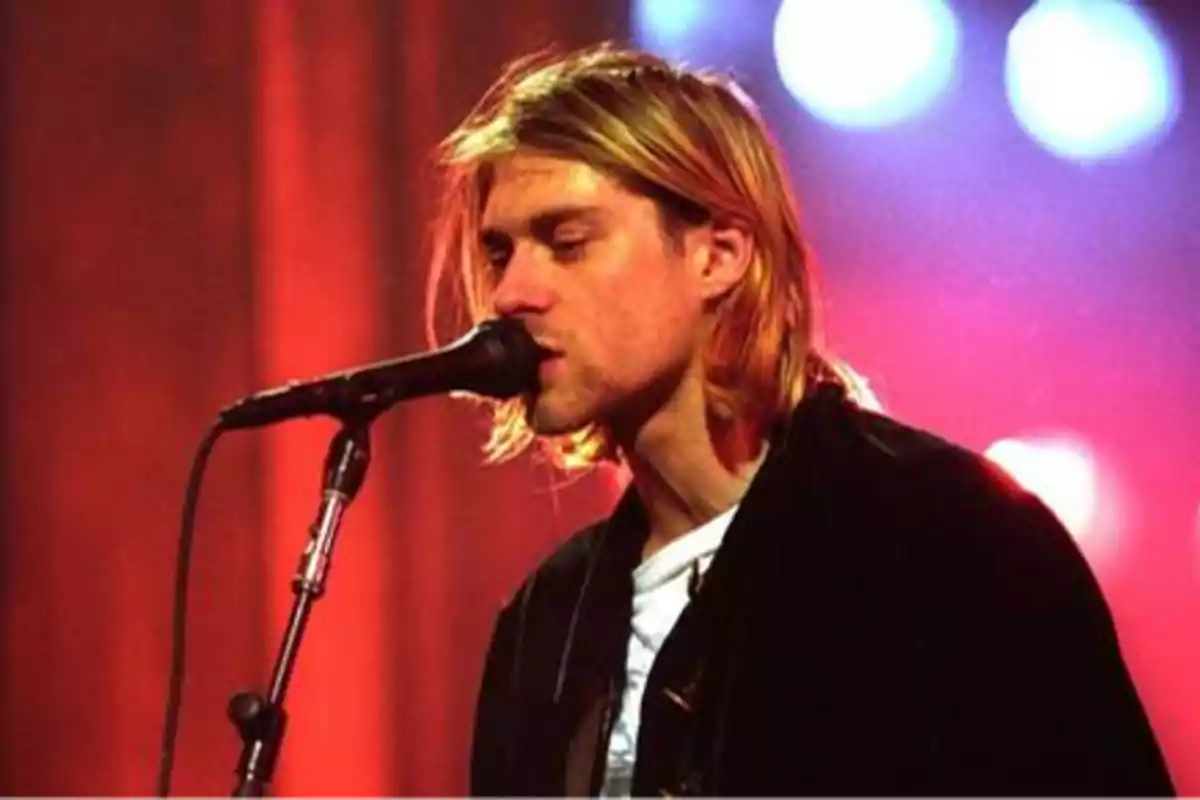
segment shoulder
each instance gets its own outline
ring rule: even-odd
[[[879,502],[895,522],[916,572],[934,588],[939,587],[982,602],[995,601],[1007,607],[1025,607],[1029,614],[1043,613],[1048,603],[1065,610],[1082,604],[1106,618],[1107,610],[1099,585],[1077,541],[1050,507],[987,457],[933,433],[869,411],[849,409],[849,429],[857,441],[850,449],[859,451],[854,460],[886,487],[886,502]]]
[[[984,456],[927,431],[861,409],[849,408],[835,413],[830,451],[863,479],[843,486],[864,487],[874,496],[850,509],[855,514],[864,505],[887,555],[886,594],[904,620],[927,687],[924,704],[942,727],[941,744],[948,780],[964,787],[979,786],[980,774],[997,775],[994,794],[1171,794],[1171,782],[1124,660],[1114,620],[1102,588],[1075,539],[1047,505]]]
[[[610,584],[615,577],[632,571],[639,560],[646,528],[644,510],[633,487],[627,487],[610,512],[568,535],[531,569],[510,602],[509,607],[520,605],[527,609],[531,605],[552,606],[552,614],[574,605],[585,583]]]
[[[1061,524],[1052,512],[1035,493],[1024,487],[1005,470],[982,454],[934,433],[869,411],[858,410],[856,425],[862,437],[862,446],[875,451],[877,458],[887,461],[898,480],[902,481],[908,498],[922,503],[929,513],[944,517],[966,517],[978,522],[981,518],[1004,522],[1023,521],[1061,529]]]
[[[906,498],[917,495],[929,501],[1028,503],[1034,500],[1033,495],[987,457],[945,436],[890,416],[861,407],[847,400],[835,400],[826,404],[807,425],[811,430],[810,434],[792,433],[792,439],[801,438],[800,453],[819,460],[832,473],[871,478],[858,483],[903,489]]]
[[[836,399],[799,426],[803,429],[789,434],[801,457],[815,459],[832,479],[851,480],[865,491],[877,488],[907,500],[946,503],[1027,503],[1035,498],[1007,473],[985,456],[938,433],[856,405],[849,401]]]
[[[978,570],[977,578],[990,574],[1001,580],[1005,570],[1024,577],[1043,577],[1049,582],[1093,585],[1090,571],[1074,539],[1050,508],[989,458],[943,436],[891,417],[844,402],[833,405],[819,420],[820,432],[811,434],[807,454],[821,465],[814,472],[827,474],[836,504],[867,515],[905,539],[902,545],[932,568]]]
[[[500,612],[502,617],[516,614],[529,605],[535,595],[544,603],[555,605],[560,601],[571,604],[586,576],[589,567],[602,541],[606,520],[598,520],[575,531],[559,543],[528,572],[505,601]]]

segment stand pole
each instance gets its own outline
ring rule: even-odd
[[[238,781],[232,797],[261,797],[271,782],[287,721],[284,700],[312,606],[323,594],[337,534],[345,512],[361,487],[369,464],[370,454],[368,421],[346,421],[331,441],[325,463],[323,493],[316,520],[310,529],[310,538],[292,582],[294,603],[274,668],[270,689],[265,698],[253,692],[238,693],[229,701],[228,714],[244,742],[237,769]]]

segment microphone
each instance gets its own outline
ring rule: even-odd
[[[325,414],[344,420],[370,419],[403,400],[452,391],[467,391],[503,400],[538,387],[537,369],[544,353],[520,321],[506,317],[485,320],[457,341],[434,351],[383,361],[255,393],[220,411],[220,426],[227,429],[258,427],[297,417]]]

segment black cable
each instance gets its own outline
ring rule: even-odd
[[[172,654],[162,742],[161,746],[157,796],[165,798],[169,793],[175,745],[178,730],[184,680],[188,584],[196,511],[203,474],[211,451],[224,430],[218,422],[210,429],[201,442],[194,458],[184,503],[175,578],[173,619],[172,624]]]

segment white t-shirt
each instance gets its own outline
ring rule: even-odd
[[[605,778],[600,792],[603,797],[630,797],[642,700],[647,679],[656,654],[689,600],[688,586],[694,567],[702,575],[707,569],[737,509],[736,505],[718,516],[668,544],[637,567],[633,574],[634,589],[631,632],[626,667],[626,679],[619,718],[615,721],[608,745]]]

